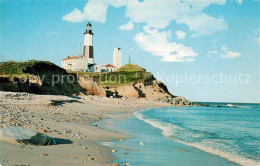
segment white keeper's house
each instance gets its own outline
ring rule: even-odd
[[[66,70],[76,71],[91,72],[111,72],[115,71],[119,68],[121,67],[122,55],[121,48],[115,48],[113,52],[113,65],[109,64],[105,65],[101,67],[98,63],[94,63],[94,59],[93,40],[92,26],[89,21],[86,27],[86,31],[84,34],[84,41],[83,54],[81,55],[73,56],[69,56],[63,59],[62,62],[62,68]]]

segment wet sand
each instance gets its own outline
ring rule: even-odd
[[[66,97],[68,96],[38,95],[25,93],[5,92],[0,92],[0,106],[1,116],[0,127],[13,126],[29,128],[35,131],[41,132],[51,137],[63,140],[63,144],[47,146],[42,146],[24,145],[17,143],[11,143],[0,141],[0,163],[3,165],[85,165],[93,166],[100,165],[107,165],[113,162],[115,158],[110,148],[98,144],[95,142],[104,142],[126,138],[128,135],[102,129],[97,125],[99,120],[110,118],[116,119],[129,117],[137,110],[155,107],[161,107],[170,106],[167,104],[138,99],[117,99],[94,96]]]

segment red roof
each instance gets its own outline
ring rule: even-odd
[[[101,67],[107,67],[116,68],[116,67],[110,64],[108,64]]]
[[[68,57],[62,60],[62,61],[67,60],[77,59],[81,56],[79,55],[75,56],[71,56],[73,57],[68,56]]]

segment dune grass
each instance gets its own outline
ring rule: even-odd
[[[140,81],[151,78],[152,74],[148,72],[144,69],[137,65],[133,64],[127,64],[118,69],[117,71],[113,72],[100,73],[94,72],[77,72],[67,71],[67,72],[93,78],[98,83],[103,86],[118,86],[129,85],[134,83]],[[56,73],[62,71],[58,70],[55,69],[62,69],[51,62],[45,61],[29,60],[31,61],[21,62],[16,62],[12,61],[4,62],[0,62],[0,76],[6,77],[9,76],[15,76],[16,78],[25,77],[30,77],[34,75],[51,74],[66,74],[66,71],[64,69],[64,73]]]
[[[146,71],[146,70],[135,64],[127,64],[123,66],[118,69],[117,72],[124,71],[131,71],[133,72],[138,71]]]
[[[4,62],[0,62],[0,74],[3,75],[16,75],[25,74],[24,70],[25,71],[28,67],[34,67],[36,65],[44,64],[52,66],[54,65],[53,63],[46,61],[41,61],[33,60],[29,60],[31,61],[21,62],[10,61]]]
[[[133,83],[147,79],[153,76],[152,75],[152,74],[148,72],[142,71],[128,71],[110,72],[105,73],[89,72],[71,72],[70,70],[70,73],[72,73],[88,77],[92,78],[101,85],[104,86],[120,86],[133,84]]]
[[[87,77],[91,77],[92,78],[101,85],[104,86],[118,86],[129,85],[135,83],[139,81],[144,81],[142,80],[148,79],[152,77],[152,75],[150,72],[146,72],[146,70],[137,65],[133,64],[126,64],[114,72],[104,72],[106,73],[100,72],[102,73],[96,72],[75,72],[69,71],[72,73],[85,76]]]

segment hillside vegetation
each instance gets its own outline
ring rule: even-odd
[[[104,86],[117,86],[130,85],[140,81],[142,81],[150,79],[153,77],[151,73],[150,72],[146,72],[146,70],[137,65],[133,64],[126,64],[114,72],[100,73],[92,72],[76,72],[68,71],[71,73],[77,74],[92,78],[101,85]]]
[[[32,71],[31,73],[37,74],[40,73],[35,71],[38,71],[45,72],[43,71],[46,67],[54,69],[59,69],[59,67],[52,63],[47,61],[43,61],[31,60],[30,61],[22,62],[16,62],[12,61],[4,62],[0,62],[0,74],[5,75],[17,75],[22,74],[29,73],[29,70],[34,70],[34,72]],[[37,69],[41,69],[42,70],[37,70]]]
[[[31,60],[32,61],[20,62],[9,61],[7,62],[0,62],[0,79],[1,83],[0,86],[0,90],[7,91],[23,92],[27,92],[41,94],[67,95],[76,95],[82,92],[82,88],[78,84],[76,80],[76,75],[68,73],[63,69],[56,65],[52,63],[47,61],[43,61]],[[69,82],[68,78],[75,78],[74,80]]]
[[[78,72],[69,72],[50,62],[32,60],[34,61],[20,62],[11,61],[7,62],[0,62],[0,91],[27,92],[41,94],[64,95],[72,96],[85,95],[93,95],[117,98],[142,98],[153,101],[157,101],[179,106],[188,105],[192,105],[192,103],[184,98],[172,95],[168,90],[165,84],[155,79],[153,75],[137,65],[129,64],[123,66],[118,70],[114,72],[102,73]]]
[[[127,64],[123,66],[118,69],[117,72],[122,71],[126,71],[124,72],[129,71],[127,72],[134,71],[146,71],[146,70],[135,64]]]

